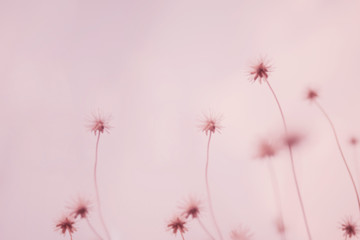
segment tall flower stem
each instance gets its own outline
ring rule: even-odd
[[[213,221],[214,224],[221,240],[223,240],[223,237],[217,222],[215,216],[212,204],[211,195],[208,180],[208,172],[209,158],[209,154],[210,144],[211,140],[212,132],[210,132],[207,146],[207,155],[205,171],[205,177],[206,185],[207,195],[210,211]]]
[[[307,217],[305,212],[305,208],[303,202],[299,186],[296,174],[294,161],[293,156],[292,148],[291,144],[288,144],[288,148],[291,162],[293,176],[296,187],[297,193],[301,207],[303,217],[307,232],[308,238],[310,240],[312,239],[308,222]],[[281,106],[276,94],[275,93],[268,80],[267,79],[263,80],[266,82],[275,99],[281,115],[285,132],[286,136],[288,135],[288,130],[284,114]]]
[[[89,219],[88,218],[87,216],[86,219],[86,220],[89,227],[98,238],[99,240],[103,240],[103,239],[100,235],[95,229],[92,224],[91,224]]]
[[[181,236],[183,240],[185,240],[184,236],[182,231],[180,231]]]
[[[97,171],[98,153],[98,149],[100,137],[100,132],[98,132],[98,135],[96,143],[95,156],[94,175],[94,181],[96,196],[98,208],[98,211],[101,223],[104,229],[108,239],[110,240],[111,238],[108,230],[103,217],[101,207],[99,192],[98,188],[97,177]]]
[[[313,100],[315,104],[325,117],[328,121],[332,129],[336,142],[337,146],[344,163],[350,178],[356,195],[359,210],[360,212],[360,200],[358,192],[355,181],[349,167],[345,157],[339,140],[333,123],[328,115],[324,109],[319,103],[318,101],[314,100]]]
[[[267,162],[268,162],[268,168],[270,175],[272,185],[274,193],[276,204],[278,212],[282,226],[284,226],[284,219],[282,209],[282,207],[280,195],[280,190],[278,182],[276,176],[275,170],[272,163],[272,159],[269,158]],[[286,240],[286,236],[285,231],[280,231],[281,236],[282,234],[282,239],[285,240]]]
[[[215,240],[215,238],[213,236],[208,230],[205,226],[200,219],[201,218],[197,218],[197,219],[199,223],[199,224],[207,235],[213,240]]]

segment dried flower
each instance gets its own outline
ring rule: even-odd
[[[239,229],[233,230],[230,234],[230,236],[231,240],[250,240],[252,239],[252,235],[249,230],[242,227],[237,228]]]
[[[75,226],[74,228],[75,220],[70,216],[64,216],[57,222],[56,226],[56,230],[60,230],[63,234],[65,234],[67,230],[69,234],[72,235],[76,230]]]
[[[312,89],[308,89],[306,96],[307,99],[311,101],[315,100],[318,96],[318,95],[317,91]]]
[[[356,222],[351,219],[353,218],[349,217],[346,219],[345,219],[341,225],[341,230],[344,232],[343,235],[345,238],[346,239],[351,239],[353,237],[357,237],[359,232],[359,228]]]
[[[109,124],[109,117],[104,117],[99,111],[97,114],[94,114],[92,115],[92,119],[90,125],[88,126],[91,132],[92,132],[96,135],[97,134],[103,133],[105,131],[109,133],[109,129],[112,127]]]
[[[220,119],[220,117],[216,117],[211,114],[209,115],[211,116],[204,116],[205,119],[201,122],[203,122],[201,126],[202,131],[205,132],[206,136],[209,132],[212,134],[216,132],[214,131],[218,131],[220,133],[221,126],[219,125]]]
[[[182,234],[186,232],[187,230],[186,226],[185,228],[186,221],[180,216],[176,216],[171,220],[170,220],[167,226],[169,230],[173,230],[172,231],[175,235],[178,231]]]
[[[71,215],[73,215],[75,219],[79,216],[81,217],[79,218],[87,218],[88,214],[89,214],[90,206],[90,201],[83,198],[78,198],[74,205],[71,209]]]
[[[268,73],[270,70],[271,66],[269,64],[268,65],[264,59],[260,59],[256,65],[251,66],[250,77],[251,77],[251,81],[255,82],[258,78],[260,84],[261,84],[263,80],[267,80],[268,78]]]
[[[201,201],[193,197],[189,197],[187,201],[185,202],[183,206],[179,207],[183,210],[182,213],[182,214],[186,219],[190,217],[191,216],[192,218],[196,218],[199,216],[201,208]]]

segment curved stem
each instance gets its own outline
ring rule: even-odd
[[[223,237],[219,227],[216,220],[212,204],[211,196],[210,191],[208,180],[208,173],[209,155],[209,151],[211,139],[212,134],[210,131],[207,147],[207,155],[205,171],[205,177],[206,183],[207,195],[210,211],[213,221],[214,224],[216,228],[218,233],[221,240],[223,240]]]
[[[332,129],[337,145],[337,146],[342,158],[345,165],[350,178],[356,195],[359,210],[360,212],[360,200],[357,188],[355,182],[355,181],[349,167],[344,155],[341,145],[339,140],[333,123],[328,115],[325,111],[323,107],[315,100],[314,101],[315,105],[316,105],[328,121]]]
[[[291,144],[288,144],[289,153],[291,162],[293,176],[296,187],[297,193],[301,207],[303,217],[307,232],[307,233],[309,240],[311,240],[312,239],[309,226],[308,223],[307,217],[305,212],[305,208],[303,202],[296,174],[295,167],[292,150]],[[285,132],[286,135],[288,135],[288,131],[286,122],[285,117],[283,113],[282,108],[278,99],[268,80],[266,78],[265,81],[267,84],[275,99],[281,115]]]
[[[199,224],[209,237],[213,240],[215,240],[215,238],[213,236],[208,230],[202,222],[198,216],[197,219],[199,223]]]
[[[94,174],[94,182],[96,194],[96,196],[98,208],[99,217],[108,239],[111,240],[110,235],[105,223],[102,213],[101,208],[100,198],[99,193],[97,181],[97,171],[98,153],[98,148],[100,137],[100,132],[98,132],[98,135],[96,143],[95,156]]]
[[[90,222],[91,221],[87,218],[89,217],[86,217],[86,222],[87,220],[88,225],[93,232],[98,238],[98,239],[102,240],[103,239],[100,235],[95,229]]]
[[[274,195],[277,207],[278,212],[282,226],[284,226],[284,219],[282,209],[281,199],[280,194],[280,190],[278,182],[276,176],[275,170],[272,163],[272,160],[269,158],[267,162],[268,162],[268,169],[270,173],[270,176],[274,193]],[[285,231],[279,231],[279,232],[282,236],[283,240],[286,240],[286,236]]]

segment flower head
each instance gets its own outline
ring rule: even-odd
[[[201,202],[200,200],[193,197],[189,197],[187,201],[185,202],[183,206],[180,207],[182,211],[182,214],[186,219],[190,217],[191,216],[192,218],[196,218],[199,216],[201,209]]]
[[[74,228],[75,220],[70,216],[62,216],[64,217],[60,218],[56,224],[56,230],[60,230],[63,234],[65,234],[67,230],[70,235],[72,235],[76,230],[75,226]]]
[[[71,208],[71,215],[76,219],[79,215],[80,217],[81,218],[87,218],[88,215],[90,210],[90,201],[83,198],[78,198],[78,199]]]
[[[274,145],[267,141],[263,140],[259,143],[258,147],[258,151],[257,156],[259,158],[264,158],[271,157],[275,156],[277,152],[277,148]]]
[[[293,147],[301,143],[301,142],[304,138],[304,136],[296,132],[291,132],[293,133],[289,133],[284,136],[283,139],[284,144],[288,146]]]
[[[108,117],[104,117],[99,111],[97,114],[94,114],[93,113],[91,122],[88,127],[89,127],[90,131],[94,133],[95,135],[103,133],[104,131],[109,132],[109,130],[111,127],[109,124],[109,119]]]
[[[222,128],[219,124],[220,120],[220,117],[216,117],[211,114],[208,116],[204,115],[204,119],[202,122],[201,128],[203,132],[205,132],[206,136],[210,131],[210,134],[212,134],[216,131],[220,132],[221,127]]]
[[[353,237],[357,237],[359,233],[359,228],[356,222],[351,219],[353,218],[349,217],[346,219],[345,219],[341,225],[341,230],[343,231],[343,235],[345,238],[346,239],[351,239]]]
[[[267,80],[268,78],[268,74],[270,70],[271,66],[263,59],[260,59],[256,65],[251,66],[250,77],[251,81],[255,82],[258,78],[260,84],[261,84],[263,80]]]
[[[311,101],[317,100],[315,99],[318,98],[318,92],[316,90],[312,89],[308,89],[306,94],[306,98]]]
[[[174,218],[170,220],[167,226],[169,230],[171,230],[175,235],[178,231],[182,234],[186,232],[187,230],[186,226],[185,228],[186,221],[180,216],[175,216]]]
[[[232,233],[231,231],[230,236],[231,240],[250,240],[252,239],[252,235],[248,229],[241,227],[237,228],[239,229],[232,230]]]

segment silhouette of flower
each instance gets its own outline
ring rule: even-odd
[[[357,237],[359,232],[359,228],[356,222],[351,219],[353,218],[349,217],[348,218],[344,220],[344,221],[341,225],[341,230],[344,232],[343,235],[345,238],[346,239],[351,239],[353,237]]]
[[[204,116],[205,119],[202,122],[201,128],[204,133],[205,131],[205,133],[207,136],[209,132],[212,134],[216,132],[214,131],[218,131],[220,133],[221,126],[219,125],[220,119],[220,117],[216,117],[211,114],[209,115],[211,116]]]
[[[75,220],[70,216],[64,216],[57,222],[56,226],[56,230],[60,230],[63,234],[65,234],[67,230],[69,234],[72,235],[76,230],[75,226],[74,228],[75,222]]]
[[[238,227],[240,228],[233,230],[230,234],[230,236],[231,240],[250,240],[252,239],[252,235],[249,230],[242,227]]]
[[[182,214],[186,219],[190,217],[191,216],[192,218],[196,218],[199,216],[201,208],[201,201],[193,197],[189,197],[182,207],[180,208],[183,210]]]
[[[105,131],[109,133],[109,129],[112,127],[109,124],[109,119],[108,117],[104,117],[99,111],[97,114],[93,114],[92,117],[92,119],[90,125],[88,126],[91,132],[92,132],[96,135],[97,134],[103,133]]]
[[[89,214],[90,206],[90,201],[83,198],[78,198],[74,205],[71,209],[71,215],[73,215],[75,219],[79,216],[81,217],[79,218],[87,218],[88,214]]]
[[[270,70],[271,66],[269,64],[268,65],[264,59],[260,59],[257,64],[256,64],[252,66],[251,67],[250,75],[251,81],[255,82],[257,79],[261,85],[263,80],[267,80],[268,78],[268,74]]]
[[[175,235],[178,231],[182,234],[186,232],[187,230],[186,226],[185,228],[186,221],[180,216],[175,216],[174,218],[170,220],[167,226],[169,230],[171,230]]]

